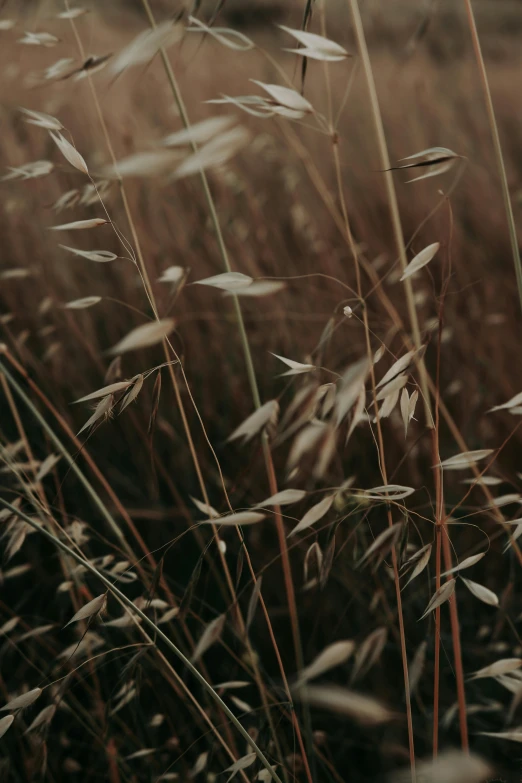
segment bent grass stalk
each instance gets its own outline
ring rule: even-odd
[[[16,393],[44,430],[54,445],[63,457],[80,482],[116,537],[120,545],[130,557],[134,559],[134,554],[118,524],[96,491],[58,437],[4,364],[0,360],[0,370]]]
[[[0,380],[3,392],[8,402],[9,407],[14,420],[30,465],[34,465],[33,474],[33,483],[37,479],[37,469],[33,453],[12,393],[4,374],[0,374]],[[26,486],[32,501],[36,508],[41,504],[44,518],[53,519],[42,482],[36,481],[36,490],[38,498],[34,496],[32,486],[20,477],[22,486]],[[91,675],[94,679],[96,694],[96,708],[98,712],[99,718],[103,718],[104,709],[101,697],[100,684],[95,668],[90,664]],[[65,555],[60,550],[60,563],[62,574],[66,580],[71,580],[71,572],[70,563]],[[77,612],[80,607],[75,586],[71,584],[68,591],[74,611]],[[17,468],[13,465],[8,465],[14,474],[18,475]],[[88,595],[88,590],[84,588]]]
[[[118,513],[126,523],[140,547],[143,554],[154,569],[157,565],[130,516],[111,486],[92,458],[86,446],[81,443],[65,420],[38,386],[27,373],[22,365],[13,357],[9,351],[5,349],[4,354],[11,365],[24,379],[32,390],[46,407],[77,449],[81,453],[93,474],[100,483]]]
[[[236,757],[232,749],[228,746],[226,741],[221,735],[218,729],[202,706],[192,692],[189,686],[185,683],[183,679],[173,667],[162,651],[158,648],[153,639],[147,632],[142,625],[136,622],[136,618],[133,615],[133,619],[138,630],[149,644],[155,649],[156,653],[165,667],[167,679],[171,678],[171,686],[177,694],[184,693],[191,703],[203,721],[207,724],[221,746],[232,762],[236,761]],[[239,771],[245,783],[249,783],[248,778],[244,771]]]
[[[183,664],[198,681],[205,691],[216,703],[225,714],[270,774],[271,778],[277,783],[283,783],[264,754],[250,735],[226,704],[199,671],[181,651],[157,625],[123,593],[88,561],[30,517],[2,498],[0,498],[0,504],[27,524],[95,576],[116,599],[142,621],[152,632],[155,638],[160,639],[165,645]]]
[[[74,472],[101,513],[109,524],[110,529],[114,532],[120,531],[119,543],[133,562],[135,558],[132,548],[129,546],[118,525],[97,493],[62,442],[57,436],[13,377],[0,361],[0,371],[29,410],[35,417],[68,464],[70,469]],[[151,564],[156,569],[156,564],[153,557],[142,543],[147,559],[151,560]],[[136,567],[141,576],[145,581],[145,574],[139,561],[136,561]],[[173,596],[165,585],[167,595],[174,604]],[[67,426],[60,417],[59,420],[64,424],[67,432]],[[72,439],[76,442],[75,436],[71,434]]]

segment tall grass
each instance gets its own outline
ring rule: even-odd
[[[406,3],[380,10],[354,0],[290,4],[273,12],[285,28],[234,29],[243,18],[233,2],[197,8],[196,20],[142,0],[136,9],[74,8],[66,3],[2,11],[3,182],[0,395],[2,565],[0,775],[5,781],[99,779],[119,781],[217,780],[219,775],[273,781],[485,781],[495,775],[518,781],[522,644],[519,635],[519,437],[518,278],[519,126],[512,106],[519,55],[490,9],[433,7],[420,19]],[[503,13],[520,22],[520,9],[510,5]],[[451,34],[459,44],[458,58],[447,45]],[[89,220],[81,230],[55,226]],[[200,122],[229,116],[228,126]],[[302,28],[323,37],[299,40]]]

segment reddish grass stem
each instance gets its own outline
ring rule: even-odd
[[[460,635],[460,628],[457,603],[455,594],[453,594],[449,600],[452,635],[457,691],[461,744],[463,751],[469,752],[469,744],[467,720],[467,714],[463,667],[462,662],[462,653]],[[450,541],[445,520],[442,526],[442,545],[444,560],[444,566],[446,570],[450,570],[453,566]],[[446,578],[451,579],[450,575]]]
[[[381,423],[378,413],[375,372],[370,341],[370,333],[367,310],[363,297],[360,267],[358,254],[351,229],[346,202],[344,195],[338,144],[334,141],[333,148],[338,190],[347,239],[352,253],[355,269],[358,296],[363,305],[362,312],[365,333],[366,351],[370,367],[370,374],[372,390],[372,395],[377,413],[376,422],[378,442],[379,465],[384,485],[388,484],[384,445]],[[394,546],[392,552],[392,560],[399,624],[400,643],[406,708],[411,776],[412,783],[416,783],[416,773],[413,726],[406,641],[397,555]],[[391,508],[387,510],[388,527],[392,527],[393,523]]]

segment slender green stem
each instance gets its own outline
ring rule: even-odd
[[[62,442],[58,437],[16,380],[4,364],[0,360],[0,370],[4,375],[11,386],[45,431],[52,442],[64,458],[72,471],[83,486],[117,538],[120,544],[125,548],[126,552],[134,557],[132,550],[126,540],[118,524],[105,505],[95,490]]]
[[[224,553],[219,547],[219,555],[238,620],[249,654],[255,678],[270,727],[286,783],[288,783],[287,771],[284,765],[284,758],[269,706],[265,687],[244,624],[243,618]],[[159,318],[158,311],[137,232],[122,178],[117,176],[123,203],[136,251],[140,274],[145,291],[155,318]],[[180,392],[179,386],[172,367],[169,362],[169,371],[193,462],[204,501],[208,506],[209,500],[203,475],[191,433]],[[168,339],[164,342],[165,355],[168,360],[167,346],[171,349],[178,361],[188,394],[202,428],[204,436],[216,462],[226,500],[232,511],[220,465],[208,436],[202,419],[195,403],[182,363]],[[117,171],[117,161],[110,137],[93,82],[89,76],[88,81],[98,117],[113,164]],[[219,245],[228,262],[225,244],[221,233],[218,218],[206,178],[203,174],[205,191],[214,222],[217,226]],[[188,128],[189,122],[174,76],[170,71],[172,89],[176,91],[175,96],[181,107]],[[84,58],[83,45],[75,24],[71,18],[71,24],[80,52]],[[255,383],[255,374],[251,355],[248,367],[250,380]],[[216,526],[212,524],[212,531],[215,539],[219,544],[219,534]],[[252,577],[255,583],[255,575],[247,552],[247,557]],[[169,74],[170,64],[163,50],[161,50]],[[151,27],[155,24],[149,7],[148,11]],[[296,728],[300,745],[302,743],[298,724]],[[248,339],[242,322],[244,340]],[[245,552],[246,546],[238,530]],[[261,404],[257,395],[257,408]],[[269,626],[268,615],[262,601]],[[292,699],[287,687],[289,701]],[[236,308],[240,308],[236,297]],[[68,0],[64,4],[69,8]],[[214,568],[213,560],[209,564]]]
[[[274,513],[281,552],[281,556],[295,651],[297,670],[301,671],[304,665],[296,602],[282,514],[279,507],[274,507]],[[233,295],[233,304],[246,366],[253,402],[257,410],[261,405],[261,401],[252,354],[238,296]],[[201,169],[200,177],[223,265],[227,272],[232,271],[230,261],[215,204],[205,172]],[[160,54],[170,87],[184,127],[190,129],[190,120],[175,76],[169,59],[164,49],[160,48]],[[263,435],[263,453],[271,494],[277,493],[277,484],[270,447],[267,437]],[[304,705],[305,714],[307,749],[308,755],[313,756],[313,740],[308,706]],[[157,25],[148,0],[141,1],[152,29]],[[303,759],[308,780],[312,783],[312,777],[306,756],[303,751]],[[191,145],[195,152],[196,146],[192,140]],[[300,731],[297,737],[300,741]]]
[[[256,408],[261,407],[261,402],[252,355],[238,297],[234,294],[232,297],[248,374],[252,397]],[[215,233],[219,251],[223,264],[227,272],[232,271],[228,252],[217,213],[215,204],[205,172],[201,170],[199,175],[202,185],[213,228]],[[184,127],[190,129],[190,119],[169,59],[165,50],[161,47],[160,54],[170,87]],[[147,16],[151,27],[157,26],[148,0],[141,0]],[[193,150],[196,151],[196,145],[192,140],[191,145]]]
[[[198,681],[203,688],[219,706],[255,753],[262,764],[269,772],[272,779],[278,783],[283,783],[266,757],[247,731],[226,704],[198,670],[182,652],[154,622],[108,579],[102,574],[89,562],[33,519],[0,497],[0,503],[42,535],[99,579],[110,593],[128,609],[141,619],[153,632],[155,638],[160,639],[177,657]]]

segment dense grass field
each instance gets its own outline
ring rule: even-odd
[[[222,780],[349,783],[519,783],[522,777],[521,484],[522,365],[520,361],[522,176],[520,94],[522,5],[515,1],[321,0],[87,3],[0,2],[0,237],[0,537],[0,779],[126,783]]]

